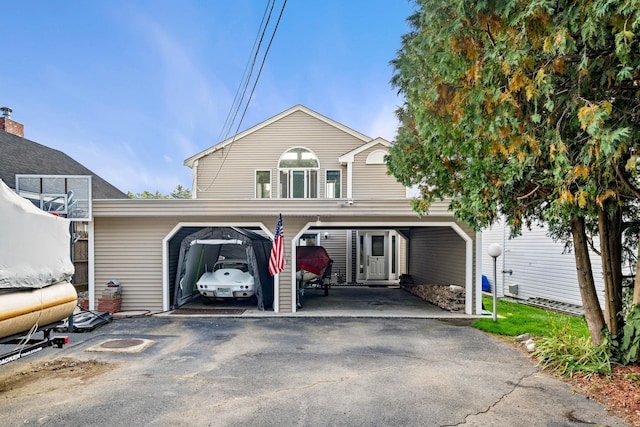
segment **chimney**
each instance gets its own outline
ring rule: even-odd
[[[11,118],[12,109],[8,107],[0,107],[0,130],[24,138],[24,128],[23,124],[13,121]]]

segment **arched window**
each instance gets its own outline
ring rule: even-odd
[[[365,164],[385,164],[385,157],[388,153],[386,151],[382,150],[376,150],[372,152],[367,156]]]
[[[282,155],[278,165],[280,181],[280,198],[318,198],[318,176],[319,162],[315,154],[309,150],[300,147],[296,147],[289,150]]]

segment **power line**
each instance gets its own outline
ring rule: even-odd
[[[223,140],[226,140],[235,120],[239,112],[252,76],[260,49],[270,21],[273,9],[275,5],[275,0],[270,0],[267,4],[258,32],[260,35],[259,42],[254,44],[250,58],[253,57],[253,61],[250,60],[251,65],[247,76],[246,67],[242,80],[231,108],[224,125],[222,134],[228,123],[228,128]],[[260,67],[255,79],[248,98],[246,100],[242,114],[237,124],[233,138],[230,142],[224,156],[216,173],[209,184],[203,189],[198,185],[197,190],[202,191],[206,191],[213,185],[219,174],[226,160],[246,113],[260,77],[269,51],[283,15],[287,0],[284,0],[277,20],[266,49],[263,54]],[[242,87],[242,94],[238,101],[238,95],[240,92],[240,87]],[[266,22],[264,18],[268,8],[269,10]],[[228,120],[232,116],[231,122]]]
[[[238,86],[233,102],[227,116],[219,137],[221,141],[225,140],[228,136],[236,117],[243,99],[255,65],[258,52],[259,52],[265,33],[271,17],[275,1],[269,1],[266,5],[258,31],[255,40],[239,85]],[[271,8],[268,7],[271,3]]]
[[[236,135],[237,133],[246,113],[259,79],[265,63],[266,62],[266,58],[276,33],[284,11],[285,5],[286,7],[287,0],[284,0],[284,2],[277,21],[268,45],[266,50],[259,70],[255,80],[244,110],[240,120],[236,129]]]

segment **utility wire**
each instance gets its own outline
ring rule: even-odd
[[[260,68],[254,82],[250,93],[245,104],[241,117],[237,124],[235,132],[232,139],[228,145],[223,158],[217,171],[209,184],[204,188],[197,186],[197,191],[207,191],[215,182],[226,160],[237,135],[240,127],[248,109],[249,104],[251,100],[262,72],[269,51],[276,34],[278,27],[283,15],[287,0],[284,1],[266,49],[262,57]],[[225,140],[239,112],[249,84],[262,42],[266,33],[267,28],[270,21],[273,9],[275,5],[275,0],[269,1],[267,8],[271,4],[265,25],[262,28],[262,22],[264,22],[264,14],[261,24],[261,34],[257,49],[253,55],[253,59],[248,76],[246,80],[243,74],[244,85],[241,82],[242,94],[233,114],[233,118],[229,124],[229,129],[225,136]],[[228,119],[234,109],[233,105],[227,118]],[[236,98],[240,90],[236,94]],[[227,125],[227,119],[225,126]]]
[[[246,92],[246,88],[249,80],[250,80],[256,60],[257,54],[260,49],[261,44],[264,37],[265,31],[270,19],[274,4],[271,4],[271,9],[269,9],[269,1],[266,5],[260,25],[251,52],[256,54],[250,54],[242,76],[241,81],[236,91],[232,105],[229,111],[219,137],[221,141],[227,139],[243,98]],[[246,80],[247,83],[243,85]],[[233,114],[233,120],[231,119]]]
[[[259,70],[255,80],[244,110],[236,129],[236,134],[237,134],[245,115],[253,95],[265,63],[269,51],[273,41],[276,33],[284,11],[285,5],[286,7],[287,0],[284,0],[279,16],[265,53]]]

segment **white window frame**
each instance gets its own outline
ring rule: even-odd
[[[273,197],[273,180],[272,171],[270,170],[260,169],[256,169],[254,172],[254,197],[257,199],[269,199]],[[268,172],[269,174],[269,197],[260,197],[258,194],[258,173],[261,172]]]
[[[278,161],[278,197],[284,199],[315,199],[319,198],[320,188],[320,178],[319,174],[320,168],[320,162],[318,156],[311,150],[305,147],[300,146],[296,146],[288,149],[283,153]],[[281,163],[285,155],[295,149],[299,149],[304,150],[312,154],[317,165],[316,167],[281,167]],[[303,197],[292,197],[293,181],[293,176],[295,173],[300,171],[304,172],[304,190]],[[313,171],[315,175],[315,185],[311,185],[311,171]],[[287,196],[285,197],[282,190],[285,185],[287,189]],[[286,182],[283,184],[283,175],[286,176]],[[312,190],[316,194],[312,197],[310,194]]]
[[[325,169],[325,198],[333,199],[342,197],[342,169]],[[337,195],[335,194],[335,190],[332,192],[329,191],[329,185],[328,176],[327,176],[329,172],[338,172],[339,194]]]
[[[281,181],[284,171],[287,178],[287,192],[288,196],[284,197],[282,193],[282,186],[280,186],[280,197],[288,199],[317,199],[319,188],[318,169],[314,168],[281,168],[279,171],[279,177]],[[293,191],[293,181],[292,177],[295,172],[304,172],[304,192],[303,197],[292,197],[291,195]],[[315,172],[315,188],[311,185],[310,172]],[[309,193],[312,187],[316,195],[312,198]]]

